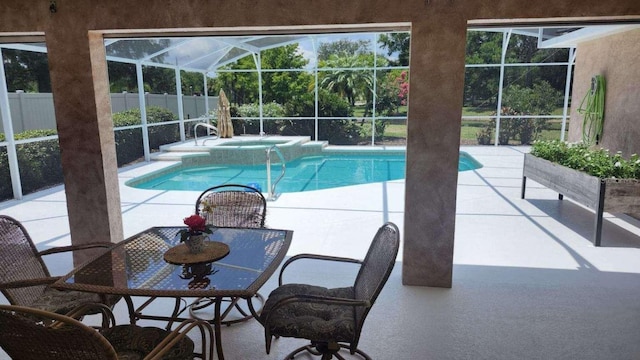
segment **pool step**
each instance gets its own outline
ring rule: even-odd
[[[151,154],[151,161],[183,161],[187,160],[186,165],[201,165],[206,163],[243,164],[257,164],[265,162],[265,154],[266,148],[261,146],[256,146],[252,144],[245,147],[239,146],[216,146],[216,143],[222,143],[232,141],[238,142],[245,141],[250,144],[260,137],[239,137],[233,140],[227,139],[211,139],[211,141],[205,144],[206,138],[197,146],[193,140],[159,146],[159,152]],[[328,141],[310,141],[309,137],[286,137],[272,136],[268,139],[273,140],[285,139],[288,143],[278,145],[278,147],[285,155],[288,160],[297,158],[303,156],[321,153],[324,148],[328,145]]]

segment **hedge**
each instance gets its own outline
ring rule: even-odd
[[[23,193],[26,194],[63,183],[63,177],[58,139],[49,139],[36,142],[17,145],[16,148]],[[138,160],[143,156],[142,128],[118,130],[114,132],[116,147],[117,161],[119,167]],[[179,141],[180,135],[178,123],[149,127],[149,139],[151,150],[157,150],[162,145]],[[10,175],[7,148],[0,147],[0,201],[7,200],[13,198],[12,184]],[[132,109],[113,114],[114,127],[137,125],[141,123],[139,109]],[[147,108],[147,123],[154,124],[175,120],[175,115],[169,110],[164,108],[151,106]],[[18,140],[49,136],[57,134],[54,129],[46,130],[30,130],[15,134],[14,138]],[[4,133],[0,133],[0,141],[5,141]]]

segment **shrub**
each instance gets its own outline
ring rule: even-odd
[[[17,154],[23,193],[30,193],[48,187],[60,184],[64,181],[63,176],[59,144],[57,139],[51,139],[31,143],[21,144],[16,147]]]
[[[9,199],[13,197],[12,185],[8,162],[7,149],[4,145],[0,149],[0,201]]]
[[[139,108],[133,108],[121,112],[115,113],[112,116],[114,127],[119,127],[135,125],[141,125],[141,114]],[[157,106],[149,106],[146,108],[147,118],[147,124],[159,123],[176,120],[178,119],[171,110]]]
[[[490,145],[493,138],[493,128],[492,128],[488,126],[476,133],[476,137],[479,145]]]
[[[63,183],[63,174],[61,165],[60,148],[57,138],[17,145],[16,149],[23,192],[29,193]],[[126,129],[115,131],[116,148],[118,164],[120,166],[136,160],[143,156],[142,134],[141,129]],[[156,126],[149,129],[150,148],[158,149],[160,145],[180,140],[179,127],[176,123],[160,126]],[[6,147],[1,147],[0,152],[0,200],[10,199],[13,195]],[[113,115],[114,127],[137,125],[141,123],[139,109],[131,109]],[[176,119],[175,115],[168,109],[153,106],[147,108],[147,123],[160,123]],[[20,140],[57,135],[56,129],[36,129],[14,134],[14,139]],[[0,132],[0,141],[5,141],[5,135]]]
[[[315,117],[315,101],[314,94],[310,92],[300,96],[295,96],[283,106],[274,102],[263,105],[263,117]],[[357,143],[360,137],[359,128],[352,120],[332,119],[327,119],[319,121],[319,137],[334,144],[346,144]],[[315,131],[314,121],[309,119],[272,119],[264,121],[264,131],[269,134],[304,136],[313,136]],[[338,95],[323,89],[319,89],[318,113],[319,117],[349,117],[353,116],[353,110],[347,101]],[[259,120],[234,120],[234,130],[236,134],[244,132],[255,134],[259,133]],[[238,117],[259,117],[259,109],[258,104],[252,103],[237,107]],[[387,123],[381,121],[375,125],[377,133],[381,136]]]
[[[126,129],[116,130],[114,134],[115,138],[118,167],[134,161],[143,156],[142,130],[138,128],[134,129]],[[179,124],[168,124],[157,126],[149,127],[149,144],[151,149],[156,150],[162,145],[169,143],[180,141]],[[121,127],[141,124],[141,115],[139,107],[112,114],[114,127]],[[176,120],[176,116],[168,109],[156,106],[150,106],[146,108],[148,124],[156,124]]]
[[[640,159],[638,155],[634,154],[628,159],[624,159],[619,151],[612,156],[608,150],[600,148],[591,148],[582,143],[569,144],[558,140],[552,140],[550,141],[534,141],[531,151],[532,155],[545,159],[576,170],[583,171],[593,176],[601,178],[640,179]]]
[[[532,88],[523,87],[518,85],[512,85],[504,90],[503,99],[503,106],[501,110],[501,115],[505,115],[510,117],[501,120],[500,127],[499,144],[503,145],[507,145],[510,140],[518,140],[522,144],[529,144],[540,136],[541,132],[549,127],[548,120],[543,118],[536,119],[523,117],[518,116],[533,115],[549,115],[559,104],[562,97],[561,93],[556,90],[546,81],[541,81],[540,83],[534,84]],[[488,124],[484,134],[495,131],[495,119]],[[479,136],[478,139],[479,144],[483,144],[484,138]]]
[[[57,139],[50,139],[17,145],[16,150],[23,193],[27,194],[41,189],[59,184],[63,182],[63,176],[61,164],[59,143]],[[0,200],[10,199],[13,195],[12,184],[10,175],[7,151],[6,147],[1,147],[0,152]],[[52,129],[25,131],[14,135],[15,140],[21,140],[55,135],[56,131]],[[0,134],[3,142],[4,140],[4,134]]]
[[[360,132],[360,127],[350,120],[334,119],[320,119],[318,127],[319,139],[326,140],[333,144],[352,144],[359,142]],[[349,117],[353,116],[353,110],[348,101],[336,93],[323,89],[319,89],[318,96],[318,115],[321,117]],[[293,99],[285,105],[285,112],[288,116],[315,117],[314,94],[311,92]],[[280,129],[282,135],[298,135],[313,136],[315,131],[314,126],[314,121],[310,120],[303,119],[299,120],[284,120]]]
[[[275,102],[263,104],[263,117],[268,117],[273,118],[282,117],[285,115],[284,108],[282,105]],[[237,109],[239,117],[256,118],[260,116],[259,104],[255,103],[241,105]],[[242,120],[238,121],[238,125],[242,127],[244,132],[259,134],[260,128],[259,120],[252,119],[254,120]],[[264,132],[273,134],[278,132],[277,120],[269,119],[264,122]],[[236,133],[235,128],[236,124],[234,124],[234,133]]]

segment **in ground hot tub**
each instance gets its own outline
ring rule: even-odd
[[[215,146],[219,146],[228,147],[230,146],[235,147],[255,147],[253,146],[269,147],[274,145],[278,145],[285,144],[291,141],[287,140],[281,140],[265,139],[263,140],[234,140],[221,143]]]

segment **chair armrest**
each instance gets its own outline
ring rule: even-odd
[[[274,313],[275,310],[281,307],[292,303],[301,302],[316,303],[329,305],[333,305],[357,307],[371,307],[371,303],[366,300],[357,300],[348,298],[330,297],[314,295],[306,295],[303,294],[299,295],[294,295],[285,297],[277,301],[270,309],[264,321],[264,327],[268,325],[270,316]]]
[[[278,281],[278,285],[281,286],[282,284],[282,279],[284,271],[289,265],[295,261],[302,259],[308,259],[328,261],[341,262],[360,264],[362,264],[362,261],[357,259],[342,257],[330,256],[314,254],[309,254],[303,253],[305,254],[299,254],[294,256],[290,258],[282,265],[279,276]]]
[[[56,247],[44,250],[37,253],[38,256],[42,256],[57,253],[72,251],[78,250],[82,250],[96,248],[109,248],[115,245],[114,243],[104,242],[96,242],[98,243],[85,244],[64,246]]]
[[[210,324],[206,321],[193,319],[189,319],[182,322],[160,343],[143,359],[148,360],[152,360],[161,359],[169,350],[189,333],[193,328],[198,327],[201,337],[201,353],[193,355],[199,355],[203,359],[214,358],[214,332]],[[207,334],[209,338],[207,342]]]
[[[45,278],[38,278],[22,280],[8,282],[4,283],[0,283],[0,289],[12,289],[16,288],[29,287],[43,285],[50,285],[62,277],[47,277]]]
[[[98,314],[102,315],[102,326],[98,329],[106,329],[116,325],[115,317],[112,310],[107,305],[100,303],[87,303],[79,306],[73,309],[64,315],[73,318],[79,321],[86,315],[91,315]]]

